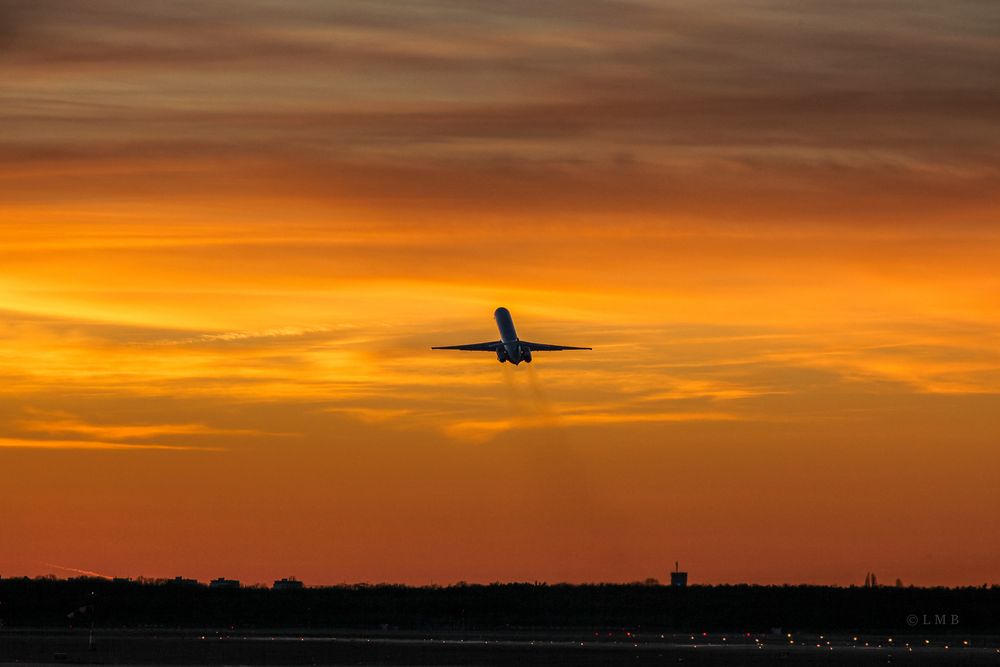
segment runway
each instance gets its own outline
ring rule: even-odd
[[[995,665],[1000,664],[1000,637],[899,637],[803,635],[790,637],[740,634],[663,634],[622,631],[582,632],[433,632],[423,633],[392,631],[270,632],[175,630],[95,630],[91,651],[89,631],[17,630],[0,630],[0,664],[243,665],[381,664],[386,665],[594,665],[610,663],[712,665]]]

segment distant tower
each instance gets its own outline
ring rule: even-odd
[[[870,572],[867,572],[866,575],[864,586],[866,588],[871,588],[871,582],[872,576]]]
[[[672,587],[687,587],[688,573],[686,572],[679,571],[679,562],[675,561],[675,570],[670,573],[670,582]]]

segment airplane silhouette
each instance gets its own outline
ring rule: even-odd
[[[493,315],[500,334],[501,340],[482,343],[450,346],[437,346],[430,349],[473,351],[488,351],[497,353],[498,360],[502,363],[509,361],[515,365],[521,362],[531,363],[533,351],[589,350],[593,348],[555,345],[536,343],[520,340],[517,335],[510,313],[505,307],[498,307]]]

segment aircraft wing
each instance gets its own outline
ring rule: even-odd
[[[524,341],[519,341],[522,346],[534,351],[550,351],[573,350],[590,350],[593,348],[587,347],[582,347],[566,346],[535,343]]]
[[[430,349],[456,350],[469,351],[486,351],[495,352],[497,348],[503,345],[502,341],[491,341],[493,342],[488,342],[472,344],[449,346],[439,346],[433,347]]]

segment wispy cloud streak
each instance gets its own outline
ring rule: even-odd
[[[160,451],[183,452],[213,452],[224,451],[223,448],[211,446],[207,447],[199,446],[171,445],[144,443],[140,444],[86,440],[48,440],[4,437],[0,439],[0,448],[50,450],[88,450],[111,451]]]

